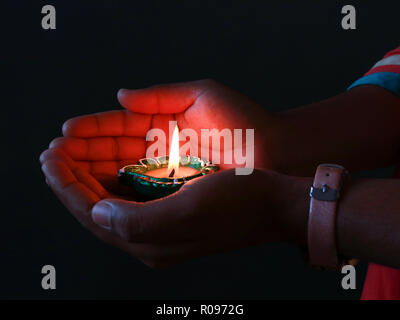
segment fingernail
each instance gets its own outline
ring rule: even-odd
[[[105,229],[110,230],[112,226],[111,225],[111,217],[112,209],[111,205],[110,205],[105,202],[98,202],[92,209],[92,218],[94,222],[95,223]]]
[[[122,98],[123,97],[125,93],[129,91],[130,90],[122,88],[118,90],[117,95],[118,98]]]

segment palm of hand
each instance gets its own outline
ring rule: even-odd
[[[93,206],[101,200],[107,198],[136,200],[132,188],[123,187],[118,183],[117,176],[118,169],[127,164],[136,163],[138,159],[145,157],[147,145],[153,142],[146,142],[146,133],[154,127],[169,132],[169,121],[176,120],[180,129],[190,128],[198,132],[202,129],[216,129],[261,128],[266,116],[263,110],[251,100],[231,90],[212,81],[199,81],[185,84],[159,86],[141,90],[119,92],[119,100],[128,110],[114,111],[78,117],[68,120],[63,127],[63,136],[52,141],[49,149],[42,153],[40,160],[48,184],[62,202],[81,223],[100,238],[133,254],[145,261],[147,257],[161,252],[171,257],[172,261],[177,261],[177,255],[183,255],[185,260],[188,256],[201,253],[197,243],[190,242],[177,245],[169,245],[165,232],[171,229],[175,238],[181,236],[173,226],[166,227],[164,223],[157,223],[163,227],[164,232],[151,232],[151,239],[142,240],[149,243],[131,243],[96,225],[90,216]],[[210,190],[207,178],[203,178],[202,188],[192,184],[187,186],[184,190],[151,205],[157,212],[157,206],[174,208],[177,203],[182,204],[196,194],[193,190]],[[165,245],[155,245],[157,233],[165,237],[159,240]],[[122,204],[132,206],[139,210],[141,206],[135,202],[127,202]],[[164,213],[159,216],[155,213],[154,218],[160,221],[169,216]],[[221,170],[230,167],[223,164]],[[176,221],[172,217],[167,223]],[[170,205],[164,201],[173,201]],[[218,182],[221,178],[215,177]],[[261,142],[256,140],[256,144]]]
[[[169,121],[176,120],[180,129],[194,129],[200,138],[200,129],[221,129],[253,128],[259,126],[265,111],[249,99],[223,86],[212,81],[207,80],[181,85],[158,86],[136,91],[123,91],[119,93],[119,100],[128,110],[120,110],[82,116],[68,120],[63,127],[64,137],[53,140],[49,147],[60,149],[75,162],[78,167],[89,173],[105,187],[110,192],[109,196],[118,196],[125,197],[132,194],[132,190],[119,184],[117,178],[118,169],[125,165],[135,163],[141,158],[145,157],[147,148],[152,142],[147,142],[145,138],[148,131],[154,128],[162,129],[168,136],[169,128]],[[223,163],[219,166],[223,169],[235,166]],[[221,143],[221,155],[227,147]],[[209,154],[213,153],[210,148]]]

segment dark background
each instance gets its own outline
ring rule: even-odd
[[[48,1],[7,1],[1,3],[1,20],[6,23],[2,31],[3,96],[2,115],[3,147],[1,168],[2,186],[0,245],[0,298],[218,298],[323,298],[359,299],[366,268],[365,263],[357,267],[357,290],[343,291],[340,286],[341,274],[314,271],[304,264],[298,249],[284,245],[269,245],[198,259],[167,270],[151,270],[132,257],[99,241],[81,227],[60,203],[45,184],[38,160],[40,154],[53,138],[60,135],[62,122],[73,116],[118,108],[116,93],[119,88],[138,88],[160,83],[213,78],[246,94],[273,112],[295,107],[334,95],[344,90],[387,52],[399,45],[399,21],[400,3],[396,1],[128,1]],[[341,7],[346,4],[354,4],[357,10],[357,30],[344,31],[341,27]],[[46,264],[55,265],[57,272],[57,289],[52,291],[41,290],[41,267]],[[55,5],[57,12],[57,30],[41,29],[41,7],[46,4]],[[380,176],[391,173],[388,169],[362,174]]]

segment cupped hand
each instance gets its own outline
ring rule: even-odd
[[[199,81],[175,84],[159,85],[143,89],[133,90],[121,89],[118,94],[119,101],[126,109],[81,116],[68,120],[63,126],[63,138],[57,138],[51,142],[50,148],[60,148],[76,162],[78,166],[91,173],[108,189],[117,193],[121,191],[116,179],[117,170],[127,164],[136,163],[138,159],[145,157],[146,149],[152,142],[146,142],[146,135],[150,129],[156,128],[161,129],[168,135],[169,121],[176,120],[180,130],[189,128],[195,130],[200,138],[200,129],[255,129],[255,167],[268,167],[267,146],[265,142],[265,130],[271,121],[271,117],[264,109],[248,98],[212,80],[201,80]],[[222,142],[220,148],[221,169],[235,167],[235,157],[232,164],[225,163],[222,155],[228,147]],[[243,142],[243,154],[247,153]],[[208,154],[212,154],[212,143]],[[201,145],[199,151],[201,157]]]
[[[60,149],[50,149],[42,154],[42,169],[49,185],[64,204],[84,226],[101,239],[132,254],[151,267],[160,267],[169,266],[195,257],[273,241],[291,241],[291,228],[299,222],[287,215],[282,195],[285,189],[285,201],[289,201],[292,207],[296,207],[295,184],[292,178],[269,171],[257,170],[247,176],[237,176],[234,169],[230,169],[190,181],[177,192],[165,198],[142,203],[124,200],[108,193],[92,175],[78,166],[73,160]]]
[[[236,176],[231,168],[235,166],[222,163],[220,167],[226,171],[197,179],[186,185],[177,193],[162,199],[145,203],[136,202],[136,196],[131,187],[122,186],[117,179],[118,169],[127,164],[136,163],[138,159],[145,157],[146,149],[150,143],[145,138],[148,131],[154,127],[168,132],[170,120],[176,120],[180,129],[190,128],[198,132],[202,129],[255,129],[255,167],[268,167],[268,155],[265,151],[265,129],[271,121],[270,116],[258,105],[246,97],[209,79],[188,83],[161,85],[139,90],[119,90],[118,99],[126,109],[82,116],[68,120],[63,127],[63,137],[55,139],[41,156],[42,168],[48,184],[71,213],[87,228],[102,239],[131,253],[150,265],[171,264],[198,255],[245,246],[279,236],[278,224],[274,222],[270,210],[277,213],[277,209],[265,204],[265,187],[256,177],[260,175],[258,171],[249,176]],[[259,229],[266,224],[270,227],[264,235]],[[106,217],[103,213],[107,211],[111,214]],[[223,143],[221,152],[225,152]]]

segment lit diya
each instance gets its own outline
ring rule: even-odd
[[[191,180],[214,172],[218,170],[218,166],[212,164],[207,160],[192,156],[179,156],[179,131],[176,125],[173,134],[169,156],[163,156],[151,158],[146,158],[139,160],[138,164],[128,165],[120,169],[118,174],[120,183],[134,187],[141,194],[150,199],[154,199],[163,197],[178,191],[182,185]]]

